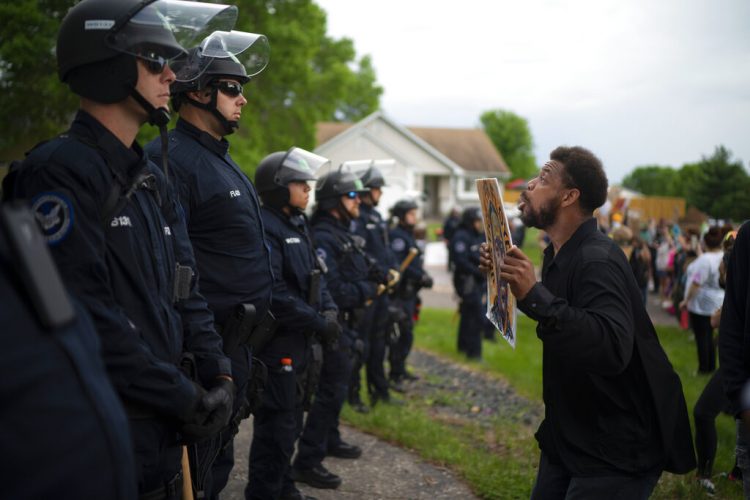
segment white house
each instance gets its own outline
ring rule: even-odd
[[[438,217],[447,213],[452,207],[478,204],[478,197],[474,185],[474,179],[485,177],[496,177],[502,183],[510,174],[507,166],[487,135],[480,129],[416,128],[400,126],[381,111],[377,111],[357,123],[325,122],[317,123],[316,153],[330,159],[335,166],[347,161],[366,159],[380,160],[377,166],[382,170],[387,183],[380,207],[389,207],[404,196],[420,199],[425,217]]]

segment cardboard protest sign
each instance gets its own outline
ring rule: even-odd
[[[496,272],[512,245],[510,226],[505,213],[497,179],[493,178],[476,179],[476,184],[482,209],[486,240],[490,247],[493,264],[493,270],[487,275],[487,317],[510,344],[515,349],[516,331],[516,299],[511,293],[509,284],[500,278]]]

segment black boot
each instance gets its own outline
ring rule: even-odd
[[[323,489],[335,489],[339,487],[342,481],[339,476],[329,471],[321,464],[310,469],[301,470],[293,467],[290,474],[293,481],[304,483],[316,488]]]

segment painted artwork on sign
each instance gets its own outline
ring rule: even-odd
[[[504,209],[497,178],[476,179],[476,181],[483,217],[486,240],[490,247],[493,264],[493,268],[487,277],[487,317],[511,346],[515,348],[516,334],[516,301],[510,290],[510,285],[495,272],[503,261],[507,251],[512,247],[511,230]]]

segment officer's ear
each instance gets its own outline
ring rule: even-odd
[[[202,90],[189,92],[189,98],[198,102],[205,103],[210,102],[211,90],[209,89]]]

